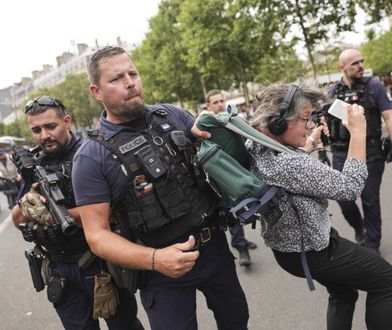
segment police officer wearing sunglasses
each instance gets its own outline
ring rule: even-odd
[[[43,167],[49,175],[57,176],[60,189],[65,198],[64,204],[70,215],[78,225],[75,231],[67,234],[62,232],[56,224],[51,214],[46,207],[46,200],[39,194],[40,186],[35,184],[31,188],[22,186],[20,194],[19,205],[15,206],[12,212],[12,216],[15,226],[22,231],[24,239],[35,244],[34,250],[27,252],[29,262],[36,263],[38,258],[42,263],[42,271],[32,272],[35,287],[37,291],[43,290],[46,284],[48,298],[53,305],[65,329],[69,330],[84,329],[99,329],[98,317],[104,317],[109,329],[144,329],[136,317],[137,309],[135,298],[125,289],[116,288],[110,280],[109,276],[103,277],[106,269],[103,261],[95,256],[90,252],[80,224],[80,215],[75,203],[71,179],[72,161],[74,154],[81,144],[81,140],[71,132],[71,117],[67,114],[64,106],[60,101],[48,96],[41,96],[26,103],[25,111],[29,127],[36,142],[39,146],[31,151],[35,164]],[[105,293],[111,292],[110,300],[103,299],[102,290],[97,290],[98,283],[108,289]],[[38,288],[36,284],[42,281],[42,285]],[[45,275],[40,278],[41,272]]]

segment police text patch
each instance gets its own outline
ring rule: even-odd
[[[124,154],[138,147],[147,142],[146,138],[143,136],[139,136],[134,139],[119,147],[119,152],[120,150],[121,154]]]

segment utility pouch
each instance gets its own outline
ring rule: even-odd
[[[181,187],[181,183],[177,182],[178,181],[173,179],[164,182],[160,182],[155,184],[155,190],[159,200],[163,208],[168,216],[172,220],[176,219],[190,212],[192,206],[185,193]]]
[[[49,301],[55,305],[61,303],[65,295],[66,280],[64,278],[52,277],[51,278],[48,283],[47,292],[47,296]]]
[[[38,293],[39,292],[42,291],[45,287],[44,281],[41,273],[41,269],[43,260],[45,258],[44,256],[37,247],[35,247],[32,249],[25,250],[25,255],[28,261],[30,271],[34,287]]]

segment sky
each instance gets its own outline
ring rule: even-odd
[[[21,81],[21,77],[31,77],[32,70],[42,70],[43,64],[50,64],[56,67],[56,57],[67,51],[75,53],[75,44],[80,43],[85,43],[94,48],[96,38],[99,45],[115,44],[117,36],[130,43],[136,43],[141,42],[149,28],[148,20],[157,14],[160,0],[46,0],[5,0],[0,2],[0,89],[5,88]],[[360,19],[356,25],[358,33],[348,33],[343,39],[355,43],[360,43],[364,38],[364,27]],[[381,26],[386,27],[386,19]]]
[[[160,0],[33,0],[16,0],[8,1],[0,1],[0,89],[4,88],[19,82],[22,77],[31,77],[34,70],[42,70],[43,64],[50,64],[56,67],[56,57],[67,51],[75,53],[73,44],[85,43],[93,47],[97,38],[99,45],[115,44],[117,37],[130,43],[136,43],[141,42],[149,28],[148,19],[157,14]]]

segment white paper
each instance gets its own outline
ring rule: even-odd
[[[330,114],[342,120],[343,121],[347,121],[347,107],[349,104],[341,100],[337,99],[336,99],[331,106],[328,111]]]

